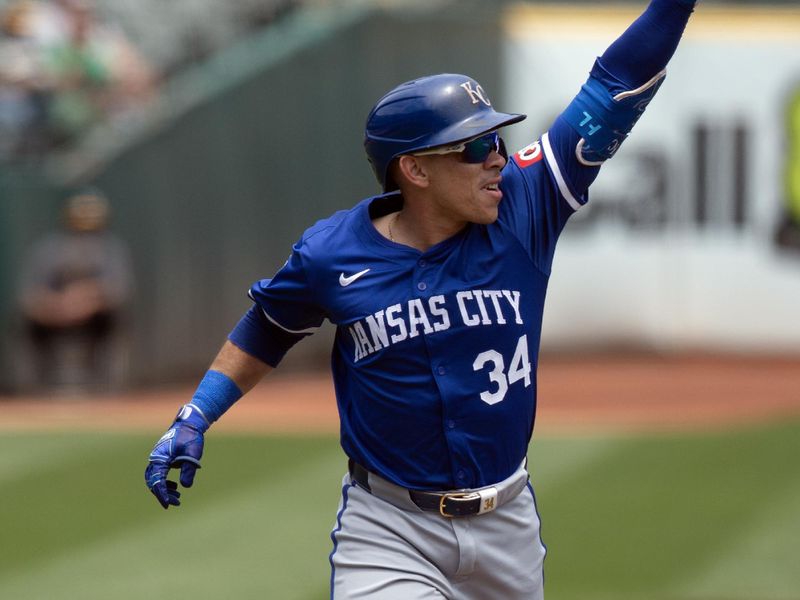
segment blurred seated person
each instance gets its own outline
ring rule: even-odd
[[[108,200],[98,190],[85,190],[67,197],[63,215],[64,230],[47,235],[34,246],[25,269],[20,290],[20,303],[25,327],[33,347],[33,374],[36,387],[61,388],[67,391],[102,391],[121,385],[125,353],[120,340],[125,308],[132,289],[132,269],[126,245],[107,229],[110,213]]]

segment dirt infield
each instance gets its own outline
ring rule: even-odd
[[[543,357],[539,366],[539,403],[536,434],[655,431],[719,428],[784,418],[800,417],[800,358],[783,359],[680,356],[682,357],[604,356]],[[178,387],[163,390],[91,397],[62,395],[51,397],[0,397],[0,430],[53,430],[66,429],[160,431],[193,393],[193,387]],[[214,427],[219,431],[262,432],[336,432],[338,425],[333,391],[328,373],[282,374],[278,371],[258,386]]]

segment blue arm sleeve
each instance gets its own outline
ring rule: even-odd
[[[604,69],[626,84],[629,89],[637,88],[649,80],[657,73],[664,69],[675,52],[695,4],[695,0],[652,0],[645,12],[613,43],[598,60]]]
[[[272,367],[277,367],[284,356],[292,346],[305,336],[288,332],[273,324],[267,319],[258,305],[254,304],[242,318],[228,336],[229,340],[240,349],[257,358]]]

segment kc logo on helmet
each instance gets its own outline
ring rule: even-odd
[[[472,100],[472,104],[477,104],[479,101],[484,103],[487,106],[491,106],[491,103],[480,84],[476,84],[475,88],[473,88],[471,82],[468,81],[460,85],[468,94]]]

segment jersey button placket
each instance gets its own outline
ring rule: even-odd
[[[417,261],[417,265],[415,269],[415,286],[418,292],[425,292],[428,288],[427,282],[423,280],[424,274],[424,269],[429,266],[429,261],[425,258],[419,258]]]

